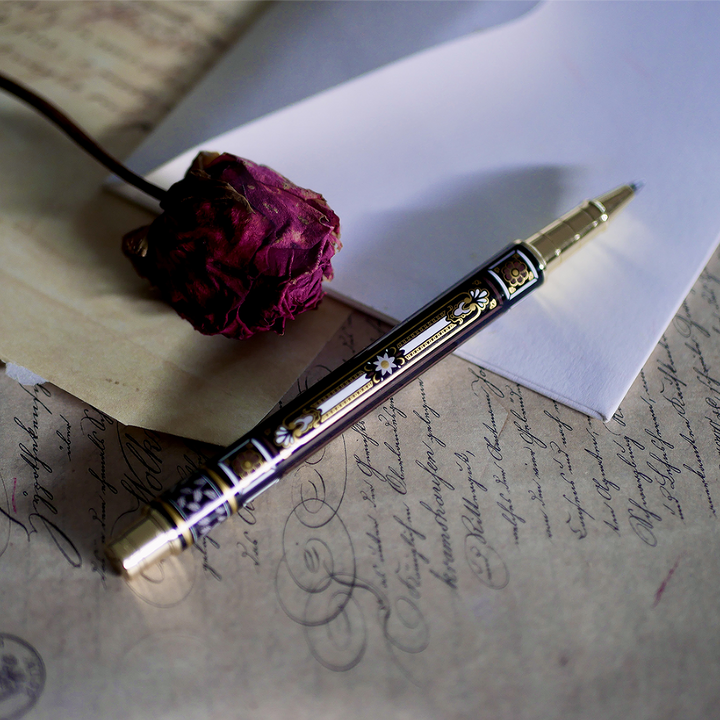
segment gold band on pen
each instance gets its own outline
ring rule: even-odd
[[[170,518],[173,521],[176,532],[183,537],[183,538],[188,548],[194,544],[194,539],[188,523],[172,505],[167,502],[162,500],[158,500],[158,505],[162,506],[162,509]]]

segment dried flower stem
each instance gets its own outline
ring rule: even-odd
[[[111,171],[116,176],[151,196],[159,200],[164,198],[166,191],[141,177],[122,164],[103,149],[68,117],[53,105],[27,88],[0,73],[0,88],[22,100],[37,110],[56,125],[83,149]]]

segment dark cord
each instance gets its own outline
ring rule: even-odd
[[[27,103],[38,111],[55,124],[82,148],[118,177],[158,200],[162,200],[166,193],[163,189],[149,182],[126,167],[106,152],[71,120],[59,110],[50,103],[23,86],[0,73],[0,88],[6,91]]]

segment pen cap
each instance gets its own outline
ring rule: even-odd
[[[624,185],[592,200],[586,201],[573,210],[567,213],[525,241],[536,253],[547,270],[555,267],[581,247],[618,211],[633,197],[639,186],[633,185]]]
[[[150,508],[149,511],[141,517],[123,533],[109,544],[106,549],[106,554],[114,570],[126,579],[131,579],[171,555],[179,553],[182,548],[176,534],[160,513]]]

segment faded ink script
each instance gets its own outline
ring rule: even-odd
[[[23,2],[10,2],[0,4],[0,62],[5,72],[43,93],[65,108],[71,103],[80,112],[73,117],[93,134],[109,134],[114,151],[128,151],[160,119],[165,115],[241,30],[251,9],[251,3],[186,3],[181,6],[153,4],[131,5],[115,2],[58,6],[53,3],[35,3],[31,9]]]
[[[710,704],[715,696],[703,673],[684,676],[675,661],[686,652],[700,653],[710,668],[718,661],[706,628],[713,627],[720,456],[720,263],[716,258],[702,275],[611,422],[602,424],[455,357],[441,363],[386,402],[188,552],[129,584],[111,574],[102,551],[109,537],[136,516],[147,501],[194,470],[215,448],[123,425],[48,384],[24,387],[3,376],[0,380],[0,583],[3,599],[1,632],[34,649],[45,665],[45,684],[16,681],[12,688],[33,687],[32,717],[121,717],[143,717],[159,708],[203,718],[234,711],[235,688],[247,688],[244,718],[288,713],[294,696],[307,708],[329,693],[381,712],[400,702],[426,704],[436,717],[459,717],[491,704],[494,717],[518,717],[527,705],[522,689],[527,667],[547,688],[545,710],[560,707],[570,712],[578,700],[606,707],[591,684],[608,671],[618,697],[633,698],[638,677],[651,684],[659,659],[672,651],[674,670]],[[296,394],[379,335],[384,328],[355,313],[289,395]],[[269,695],[252,689],[282,680],[293,690],[272,704]],[[608,670],[611,655],[633,665],[630,674]],[[77,697],[88,700],[78,713]],[[567,686],[588,688],[567,694]]]

